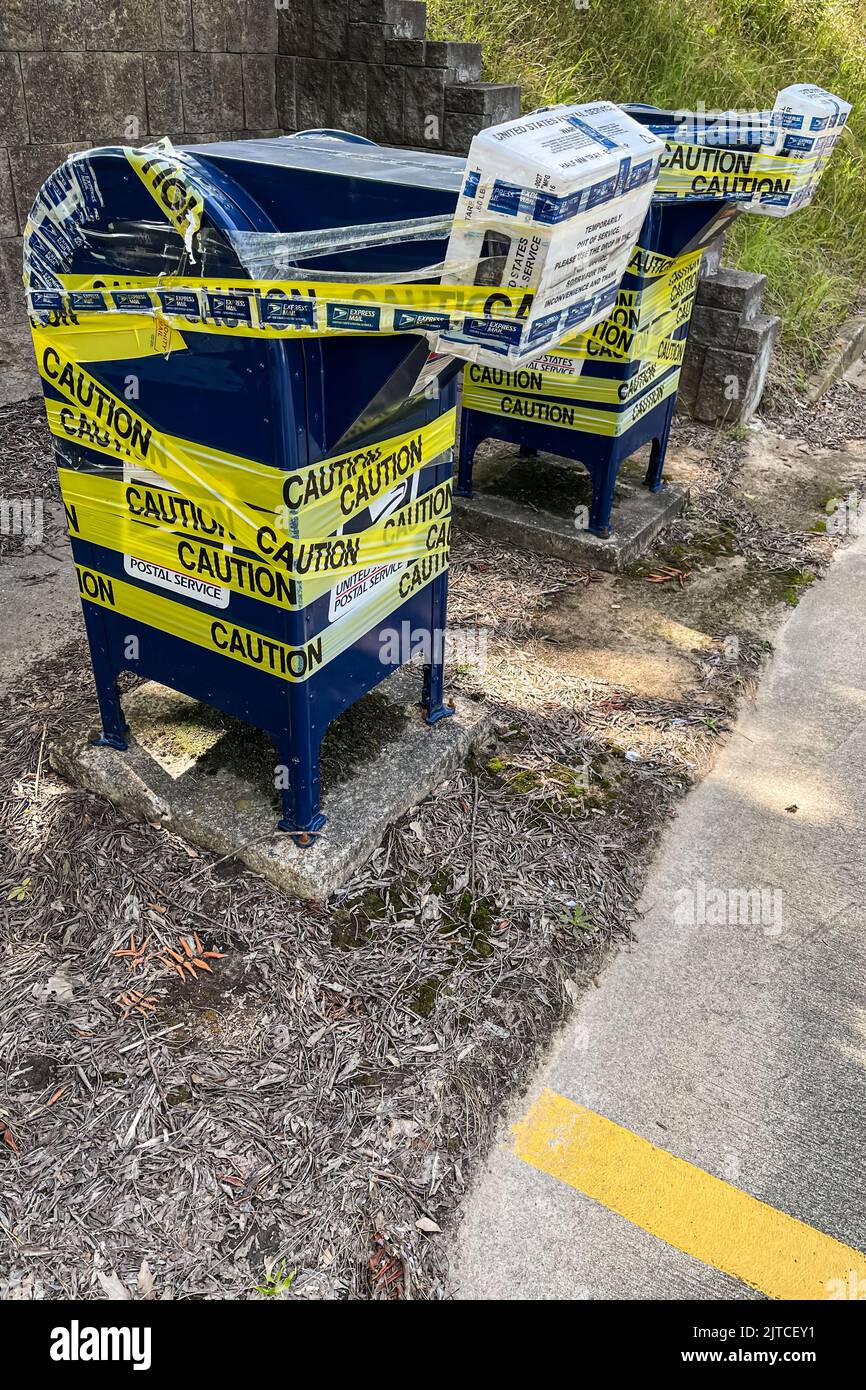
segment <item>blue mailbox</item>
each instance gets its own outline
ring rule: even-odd
[[[306,845],[326,821],[320,806],[319,747],[327,725],[410,656],[382,632],[420,631],[425,638],[423,701],[431,725],[444,716],[442,638],[445,625],[457,362],[429,350],[431,268],[443,260],[463,167],[462,159],[381,149],[350,135],[314,132],[290,138],[139,151],[109,148],[72,156],[44,185],[30,214],[25,241],[25,271],[33,335],[60,476],[106,744],[123,750],[127,733],[116,682],[124,670],[151,677],[267,732],[284,775],[280,826]],[[390,309],[383,285],[407,287]]]
[[[595,535],[607,536],[619,464],[648,442],[652,445],[645,483],[654,492],[660,488],[702,250],[738,210],[718,197],[678,202],[655,196],[611,314],[588,333],[579,335],[513,373],[470,365],[465,372],[461,419],[457,495],[471,497],[474,456],[481,441],[493,437],[519,445],[525,453],[547,452],[580,462],[591,475],[592,495],[588,526]],[[664,130],[667,114],[641,105],[623,107],[635,120]]]

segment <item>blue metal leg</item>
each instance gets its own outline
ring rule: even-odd
[[[460,442],[458,460],[457,482],[454,488],[455,495],[470,498],[473,492],[472,485],[474,454],[482,437],[478,435],[473,427],[473,412],[464,408],[461,415]]]
[[[432,725],[455,713],[454,708],[444,704],[444,651],[448,572],[431,583],[431,636],[432,642],[431,663],[424,665],[421,704],[427,711],[427,723]]]
[[[610,534],[610,517],[613,501],[618,470],[618,460],[611,460],[603,466],[603,470],[592,470],[593,495],[588,528],[592,533],[607,539]]]
[[[96,746],[108,746],[124,752],[127,748],[127,726],[123,712],[117,685],[117,676],[110,661],[108,641],[101,614],[93,611],[92,607],[85,603],[82,607],[91,654],[95,687],[102,725],[102,734],[95,740]]]
[[[665,422],[660,436],[652,440],[650,459],[645,479],[645,485],[653,492],[657,492],[664,486],[662,476],[673,418],[674,408],[676,397],[665,415]]]
[[[309,848],[315,841],[315,834],[325,825],[327,817],[320,810],[319,746],[312,738],[308,723],[306,727],[298,730],[293,735],[287,732],[275,739],[280,768],[280,787],[282,807],[282,817],[278,824],[279,829],[289,834],[301,848]]]
[[[126,735],[127,727],[123,713],[116,681],[109,669],[101,670],[102,662],[94,662],[94,670],[97,698],[104,732],[94,741],[99,746],[106,746],[125,751],[128,746]]]

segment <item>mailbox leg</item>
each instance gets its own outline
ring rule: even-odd
[[[662,476],[672,423],[675,400],[675,396],[665,416],[665,422],[660,436],[652,441],[650,458],[647,472],[645,478],[645,484],[653,492],[657,492],[664,486]]]
[[[461,415],[460,445],[458,459],[457,480],[454,490],[455,495],[470,498],[473,494],[472,482],[474,455],[481,438],[476,432],[472,418],[473,412],[464,408]]]
[[[127,749],[127,725],[123,712],[117,684],[117,676],[110,661],[108,645],[101,614],[94,614],[85,602],[83,606],[84,619],[90,647],[95,687],[102,725],[102,733],[95,742],[99,746],[107,746],[123,751]]]
[[[285,733],[274,738],[279,764],[282,817],[277,825],[279,829],[289,834],[301,848],[309,848],[315,841],[315,834],[325,825],[327,817],[320,811],[319,743],[314,742],[308,725],[296,731],[295,736]]]
[[[619,464],[611,461],[600,475],[592,473],[593,495],[588,528],[592,533],[608,539],[610,532],[610,516],[614,495]]]
[[[431,663],[424,666],[421,703],[427,710],[427,724],[432,725],[454,714],[454,708],[444,704],[444,662],[445,620],[448,576],[446,571],[444,575],[434,580],[431,585]]]
[[[127,727],[122,710],[117,684],[110,672],[106,672],[104,679],[94,666],[97,696],[103,729],[102,733],[96,741],[98,746],[107,746],[123,751],[129,746],[126,737]]]

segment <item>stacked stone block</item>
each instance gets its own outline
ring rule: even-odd
[[[781,323],[778,317],[761,313],[766,276],[718,266],[721,246],[704,256],[709,262],[699,280],[679,389],[678,409],[705,423],[746,424],[760,404],[771,356]]]
[[[426,38],[426,5],[415,0],[285,0],[279,9],[279,52],[277,72],[281,124],[296,129],[339,127],[384,144],[466,153],[472,137],[479,129],[520,114],[520,88],[481,82],[481,49],[479,44],[431,41]]]

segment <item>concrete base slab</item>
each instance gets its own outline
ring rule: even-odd
[[[622,571],[645,556],[662,530],[684,509],[689,497],[688,489],[680,483],[666,483],[658,493],[652,493],[642,484],[647,464],[627,459],[620,469],[612,515],[612,533],[606,540],[574,525],[577,507],[590,508],[592,487],[587,472],[576,462],[543,452],[531,458],[522,457],[514,445],[490,441],[478,448],[474,470],[474,496],[470,499],[454,497],[454,508],[460,524],[479,534],[595,569]]]
[[[322,806],[329,820],[309,848],[300,849],[288,834],[278,831],[279,797],[275,787],[275,750],[264,734],[188,697],[151,682],[124,696],[124,708],[131,731],[126,752],[93,745],[98,727],[66,730],[49,748],[50,765],[72,782],[107,798],[131,816],[160,823],[189,842],[239,860],[277,886],[303,898],[324,900],[367,861],[390,825],[432,790],[490,733],[492,716],[484,705],[458,696],[454,716],[428,727],[420,704],[420,672],[403,668],[343,714],[327,731],[322,748]]]

